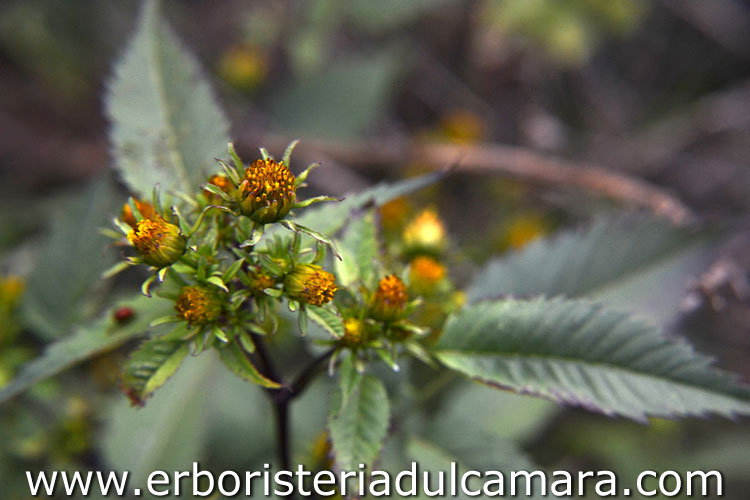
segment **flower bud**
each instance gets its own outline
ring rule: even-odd
[[[187,321],[190,323],[202,325],[216,320],[220,316],[222,309],[222,304],[220,299],[214,289],[196,285],[184,286],[176,300],[175,308],[178,317]]]
[[[438,253],[445,247],[446,241],[444,224],[435,211],[431,209],[427,209],[422,212],[413,219],[407,226],[404,231],[403,237],[404,243],[408,249],[415,251],[426,251],[432,253]]]
[[[255,222],[259,224],[266,224],[276,222],[288,214],[296,200],[296,194],[295,177],[283,162],[276,162],[270,159],[257,160],[246,169],[239,186],[239,196],[241,212]]]
[[[150,203],[136,199],[134,202],[143,219],[153,219],[157,217],[156,209]],[[134,228],[137,223],[135,216],[129,204],[125,203],[122,208],[121,213],[121,218],[125,223]]]
[[[177,261],[184,253],[186,248],[186,239],[181,235],[179,227],[167,222],[158,215],[153,219],[143,219],[135,225],[134,229],[128,234],[128,239],[147,264],[157,268],[162,268],[170,265]]]
[[[444,279],[446,275],[446,268],[440,262],[433,258],[428,256],[418,256],[412,260],[409,266],[409,272],[410,284],[413,289],[421,293],[432,291],[438,283]]]
[[[298,301],[316,306],[320,306],[331,301],[338,288],[336,284],[334,275],[326,271],[321,267],[317,265],[307,264],[300,264],[293,269],[285,278],[284,283],[284,289],[289,297]]]
[[[394,275],[390,275],[381,279],[375,292],[372,296],[370,302],[370,314],[375,319],[383,321],[390,321],[398,318],[403,314],[408,297],[405,284],[401,279]]]

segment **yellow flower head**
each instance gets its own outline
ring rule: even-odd
[[[411,249],[419,249],[433,251],[439,251],[443,249],[446,243],[445,234],[445,226],[434,209],[426,209],[416,216],[407,226],[404,231],[403,239],[407,247]]]
[[[370,306],[370,312],[373,318],[383,321],[389,321],[397,318],[403,314],[408,297],[405,284],[401,279],[394,275],[389,275],[381,279],[375,292],[371,297]]]
[[[136,207],[144,219],[153,219],[157,217],[156,209],[150,203],[136,199],[135,202]],[[125,223],[134,228],[137,223],[136,219],[129,204],[125,203],[122,208],[121,213],[121,218]]]
[[[258,159],[246,169],[239,186],[240,206],[242,213],[258,224],[265,224],[275,222],[283,218],[290,211],[296,200],[296,194],[295,177],[284,163],[269,159],[263,160]]]
[[[445,266],[435,259],[428,256],[419,256],[412,260],[409,267],[410,271],[410,283],[416,289],[422,291],[429,291],[438,283],[444,279],[446,275],[446,270]]]
[[[170,265],[177,261],[185,252],[186,244],[185,238],[181,235],[179,227],[167,222],[158,215],[153,219],[143,219],[135,225],[134,229],[128,234],[128,239],[147,264],[157,268],[162,268]]]
[[[183,287],[176,301],[175,308],[178,317],[194,324],[205,324],[216,320],[220,316],[222,308],[221,302],[216,292],[212,289],[195,285]]]
[[[341,342],[344,345],[348,347],[354,347],[362,344],[367,339],[366,330],[366,326],[364,322],[356,318],[347,318],[344,323],[345,328],[345,332]]]
[[[304,303],[316,306],[320,306],[331,301],[338,288],[336,284],[334,275],[328,272],[318,265],[308,264],[300,264],[293,269],[285,278],[284,283],[284,289],[289,297]]]

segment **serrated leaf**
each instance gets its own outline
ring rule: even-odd
[[[36,259],[35,268],[28,281],[28,287],[23,300],[22,311],[26,320],[35,332],[47,339],[58,338],[70,332],[72,325],[82,319],[87,299],[102,272],[112,264],[112,253],[104,251],[109,240],[98,233],[98,228],[107,225],[107,217],[114,209],[112,185],[109,178],[105,177],[92,183],[82,195],[67,206],[61,207],[59,216],[55,218],[51,233]]]
[[[476,304],[450,317],[435,352],[441,363],[480,382],[522,393],[544,397],[560,403],[579,406],[609,415],[618,415],[642,421],[648,416],[673,417],[714,414],[731,417],[738,414],[750,414],[750,389],[738,385],[732,376],[711,367],[711,359],[697,353],[685,342],[662,338],[655,327],[633,319],[628,315],[584,300],[540,299],[525,301],[510,299]]]
[[[267,378],[261,374],[247,358],[241,350],[240,346],[233,342],[219,349],[218,349],[220,357],[225,366],[233,373],[243,379],[264,387],[271,388],[277,388],[281,387],[278,383]]]
[[[345,234],[339,241],[341,260],[334,260],[335,272],[337,279],[344,286],[348,287],[359,282],[368,286],[372,285],[376,274],[376,261],[378,254],[378,241],[374,214],[374,210],[369,210],[361,217],[352,221],[348,226]]]
[[[18,376],[0,391],[0,403],[20,393],[40,381],[54,375],[67,368],[103,352],[116,348],[128,340],[148,330],[150,321],[170,313],[174,315],[173,302],[163,299],[138,296],[131,300],[120,302],[100,318],[87,325],[81,326],[69,336],[48,346],[42,355],[26,364],[21,370]],[[124,324],[119,324],[113,317],[113,312],[122,307],[127,307],[133,310],[133,318]]]
[[[385,388],[379,379],[371,375],[364,375],[357,387],[348,397],[345,406],[340,394],[334,394],[328,425],[336,467],[340,470],[357,470],[359,463],[370,465],[375,461],[384,443],[388,429],[390,412],[388,398]]]
[[[467,293],[470,302],[506,295],[536,295],[597,296],[615,300],[619,306],[650,313],[647,303],[662,299],[666,296],[680,298],[690,272],[699,272],[705,261],[707,235],[674,225],[663,219],[648,217],[621,217],[613,219],[600,219],[586,229],[566,231],[550,238],[536,241],[519,251],[491,261],[468,288]],[[661,315],[676,311],[677,303],[660,304]],[[638,293],[622,294],[617,292],[632,288],[633,280]],[[642,280],[651,276],[659,277],[646,285]],[[670,275],[658,274],[671,271]]]
[[[344,322],[340,315],[335,310],[332,305],[322,306],[323,307],[307,305],[305,309],[311,320],[312,320],[335,338],[339,339],[343,337],[345,332]]]
[[[116,66],[106,99],[107,112],[112,124],[110,136],[116,167],[131,190],[142,198],[148,196],[157,183],[166,191],[174,190],[189,193],[195,192],[214,168],[214,159],[224,154],[228,140],[228,124],[199,68],[197,61],[187,52],[171,29],[159,20],[159,1],[145,0],[138,25],[125,53]]]
[[[159,338],[154,338],[146,341],[133,352],[125,364],[122,377],[122,389],[134,405],[143,406],[147,398],[152,395],[154,391],[160,387],[173,375],[189,352],[188,343],[184,341],[163,340]]]

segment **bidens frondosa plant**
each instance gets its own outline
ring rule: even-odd
[[[293,142],[277,160],[263,148],[258,155],[242,160],[231,143],[226,150],[228,125],[191,59],[159,21],[155,2],[146,2],[136,37],[117,68],[108,99],[115,167],[134,196],[117,209],[116,230],[106,229],[123,255],[107,276],[123,271],[143,279],[141,289],[94,320],[75,327],[77,332],[28,365],[0,393],[0,403],[65,367],[141,336],[142,341],[123,364],[120,385],[134,405],[174,403],[178,398],[146,401],[163,384],[180,387],[180,398],[223,395],[211,369],[190,378],[189,364],[213,367],[224,365],[229,372],[263,388],[275,412],[235,415],[211,423],[218,429],[241,422],[228,436],[260,443],[255,418],[277,419],[278,463],[290,468],[294,405],[303,405],[306,424],[316,417],[306,404],[327,406],[311,435],[318,436],[309,463],[338,470],[357,470],[360,463],[396,470],[415,459],[428,468],[446,456],[470,465],[475,456],[450,438],[460,425],[462,443],[487,450],[486,433],[496,431],[477,418],[512,413],[521,398],[508,399],[508,391],[635,420],[714,414],[730,417],[750,414],[750,390],[678,339],[637,316],[654,312],[642,306],[676,290],[663,279],[690,267],[682,257],[706,242],[706,235],[692,228],[676,227],[657,217],[626,216],[603,219],[586,228],[518,246],[517,252],[489,258],[487,264],[472,261],[472,248],[461,248],[436,208],[421,209],[412,192],[441,180],[443,173],[378,186],[343,199],[304,196],[306,182],[317,163],[301,169],[292,160]],[[204,439],[196,431],[178,428],[171,434],[175,442]],[[16,328],[0,328],[3,350],[20,335]],[[222,410],[233,411],[236,385],[227,399],[210,401]],[[134,89],[147,93],[133,113]],[[485,221],[467,221],[466,227],[483,231]],[[502,448],[502,459],[518,455],[517,448]],[[600,302],[605,289],[615,306]],[[262,460],[268,461],[269,448],[262,449]]]
[[[358,371],[364,371],[367,360],[381,359],[397,370],[402,347],[426,360],[429,356],[417,339],[431,330],[408,320],[420,303],[418,297],[410,299],[406,283],[394,271],[405,273],[408,268],[405,262],[390,270],[374,259],[359,264],[367,270],[346,276],[346,284],[337,282],[336,274],[324,266],[330,253],[335,268],[351,265],[350,247],[344,239],[346,258],[339,254],[333,239],[289,218],[313,203],[336,200],[328,196],[298,201],[298,190],[317,163],[309,166],[296,177],[289,168],[295,143],[290,145],[279,162],[261,148],[261,157],[248,163],[242,162],[230,142],[227,161],[218,160],[220,171],[207,176],[204,184],[193,194],[181,193],[180,200],[187,211],[166,203],[157,187],[150,202],[131,198],[124,206],[115,224],[124,234],[118,243],[132,249],[132,255],[113,268],[109,275],[133,265],[143,265],[152,271],[141,287],[144,294],[151,295],[158,280],[157,295],[173,301],[175,313],[155,319],[151,326],[174,325],[168,332],[145,343],[125,367],[123,389],[134,403],[141,405],[158,386],[149,380],[166,350],[176,370],[175,357],[214,348],[232,371],[269,389],[282,387],[262,350],[275,333],[280,319],[277,306],[283,304],[296,315],[301,335],[307,332],[308,318],[330,333],[331,339],[318,341],[330,348],[325,354],[332,374],[341,358],[351,356]],[[378,245],[373,232],[369,246],[374,249]]]

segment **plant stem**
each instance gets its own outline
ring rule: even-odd
[[[325,369],[326,362],[331,355],[333,355],[335,348],[331,348],[310,362],[297,376],[293,381],[290,387],[290,399],[293,399],[300,395],[312,380]]]
[[[257,358],[261,366],[261,371],[264,376],[281,384],[281,389],[264,389],[273,406],[276,420],[277,438],[277,452],[282,470],[290,470],[291,462],[290,458],[291,452],[290,405],[292,400],[302,394],[311,381],[320,373],[325,366],[325,362],[333,353],[335,349],[331,348],[320,356],[312,360],[293,380],[291,384],[285,384],[272,359],[269,354],[263,336],[251,332],[251,337],[256,349]],[[249,359],[250,354],[242,350]]]

